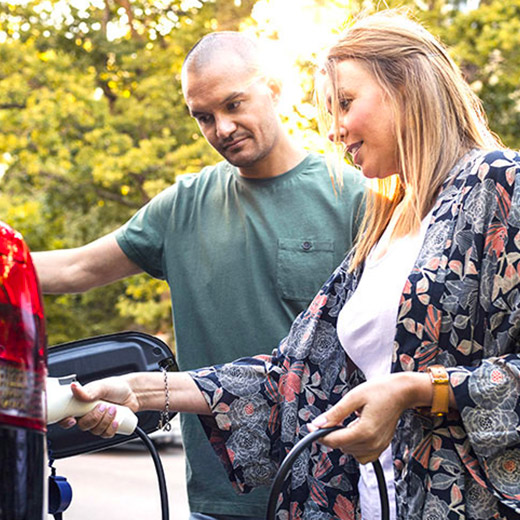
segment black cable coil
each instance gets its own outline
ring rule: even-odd
[[[284,481],[294,462],[304,449],[308,448],[314,441],[334,431],[343,428],[340,426],[319,429],[307,435],[294,446],[283,461],[276,475],[271,487],[268,504],[266,520],[275,520],[277,504],[277,500],[280,494]],[[372,463],[377,479],[381,504],[381,520],[389,520],[389,503],[386,484],[383,471],[379,459]]]

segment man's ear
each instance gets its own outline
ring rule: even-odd
[[[282,84],[280,80],[275,78],[269,78],[266,80],[266,84],[270,91],[274,104],[277,104],[281,96],[282,88]]]

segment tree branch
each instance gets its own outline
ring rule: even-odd
[[[41,171],[40,175],[57,183],[58,186],[65,183],[77,190],[83,188],[92,189],[96,195],[103,199],[110,200],[132,209],[139,209],[144,203],[136,203],[129,200],[124,196],[98,186],[94,184],[82,183],[76,183],[74,184],[65,177],[53,174],[49,172]]]
[[[12,103],[3,103],[5,104],[0,104],[0,109],[11,109],[15,108],[20,109],[24,109],[28,106],[26,104]]]

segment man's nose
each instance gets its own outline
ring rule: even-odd
[[[216,129],[218,137],[222,139],[225,139],[231,136],[236,129],[236,125],[232,119],[228,117],[224,116],[216,117]]]

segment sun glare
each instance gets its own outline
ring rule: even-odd
[[[268,36],[277,38],[287,53],[296,56],[314,54],[328,45],[336,32],[348,18],[349,12],[350,0],[332,0],[325,2],[318,0],[258,0],[253,9],[252,16],[261,32]]]
[[[312,85],[308,84],[309,78],[301,72],[297,64],[308,63],[317,64],[319,56],[332,42],[348,20],[350,11],[350,0],[258,0],[253,9],[252,16],[253,24],[247,24],[241,29],[245,32],[252,33],[262,39],[271,50],[266,58],[276,73],[283,80],[284,92],[280,106],[281,115],[286,117],[289,130],[312,149],[321,149],[324,141],[316,134],[308,130],[306,120],[317,118],[314,104],[302,101]]]
[[[266,59],[276,74],[284,82],[283,94],[279,108],[282,116],[285,116],[290,131],[303,139],[310,146],[321,148],[315,135],[308,131],[308,120],[316,117],[314,104],[304,100],[312,86],[310,77],[302,72],[298,65],[311,63],[316,64],[318,56],[328,46],[345,24],[351,11],[351,0],[257,0],[252,12],[251,21],[244,24],[241,30],[255,35],[265,42],[270,51]],[[71,16],[70,6],[85,10],[90,4],[102,9],[104,5],[103,0],[58,0],[54,2],[42,0],[37,7],[38,12],[45,11],[48,21],[57,25]],[[128,19],[123,11],[117,20],[107,22],[107,37],[109,41],[122,37],[128,32]],[[202,0],[183,0],[182,5],[187,9],[194,6],[200,6]],[[30,0],[8,0],[13,4],[25,4]],[[164,26],[164,33],[171,31],[171,24]],[[6,35],[0,31],[0,44]],[[236,5],[240,4],[240,0],[235,0]],[[158,4],[166,0],[157,0]],[[1,5],[7,0],[0,0]]]

